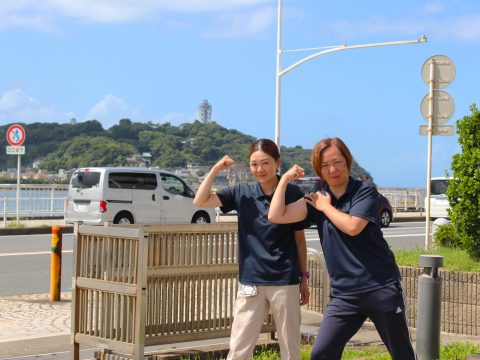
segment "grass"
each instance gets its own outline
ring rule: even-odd
[[[13,221],[14,222],[10,222],[8,225],[9,228],[24,228],[26,227],[25,223]]]
[[[480,345],[476,345],[471,343],[453,343],[445,346],[441,346],[440,351],[440,359],[445,360],[465,360],[468,355],[480,353]],[[383,348],[364,348],[362,349],[346,348],[342,356],[342,360],[351,360],[355,359],[370,360],[390,360],[391,358],[387,351]]]
[[[400,266],[404,266],[419,267],[419,261],[420,255],[428,254],[429,255],[439,255],[444,257],[444,264],[442,269],[452,271],[480,272],[480,263],[470,258],[465,250],[440,247],[435,249],[427,251],[418,249],[416,250],[395,250],[394,252],[397,263]]]
[[[342,360],[392,360],[387,350],[383,347],[368,347],[362,348],[346,347],[342,356]],[[471,343],[459,343],[459,342],[440,347],[440,359],[445,360],[465,360],[468,355],[480,353],[480,345],[476,345]],[[256,360],[281,360],[280,354],[278,350],[262,346],[251,359]],[[311,345],[306,345],[302,347],[301,360],[308,360],[310,357]],[[182,360],[199,360],[201,357],[197,356],[188,356],[179,358]],[[219,360],[224,360],[224,358],[220,358]]]

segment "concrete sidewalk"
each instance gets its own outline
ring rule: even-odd
[[[71,292],[62,292],[60,302],[50,302],[48,294],[42,294],[7,296],[0,297],[0,359],[42,354],[40,359],[70,359],[70,336]],[[217,340],[183,344],[173,344],[161,346],[154,348],[146,348],[146,352],[165,353],[169,354],[195,351],[195,348],[202,348],[202,352],[207,352],[209,348],[222,349],[228,349],[228,339],[215,339]],[[349,341],[349,346],[381,346],[382,343],[373,325],[366,323],[358,333]],[[302,309],[302,334],[311,339],[315,336],[322,318],[321,314]],[[442,345],[454,342],[470,342],[480,345],[480,338],[477,337],[442,333],[441,338]],[[81,353],[81,359],[93,359],[94,348]],[[413,330],[412,337],[416,336]]]

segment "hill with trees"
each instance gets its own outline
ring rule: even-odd
[[[152,156],[152,165],[167,169],[185,167],[189,164],[211,166],[226,153],[237,161],[247,164],[247,148],[256,138],[232,129],[227,129],[215,122],[205,123],[197,121],[176,126],[169,124],[139,123],[123,118],[118,124],[106,130],[96,119],[78,123],[74,120],[67,124],[46,123],[20,124],[25,128],[26,134],[25,146],[26,152],[22,159],[22,165],[31,166],[34,161],[41,159],[40,167],[56,173],[59,169],[69,169],[88,166],[122,166],[127,156],[149,152]],[[310,164],[310,149],[305,149],[300,146],[290,147],[281,146],[282,168],[287,169],[295,163],[305,168],[307,176],[315,176]],[[16,168],[16,156],[1,156],[0,161],[0,169]],[[352,177],[372,176],[355,162],[352,169]],[[9,125],[0,126],[0,134],[4,139]]]

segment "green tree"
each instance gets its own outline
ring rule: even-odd
[[[138,153],[138,151],[134,146],[117,142],[107,137],[100,137],[78,136],[70,142],[63,142],[57,152],[49,154],[42,163],[41,166],[51,171],[55,171],[61,168],[67,169],[91,166],[120,166],[124,164],[127,156]]]
[[[480,260],[480,113],[475,104],[470,107],[472,114],[457,121],[457,129],[458,139],[462,152],[454,155],[451,167],[453,171],[453,179],[451,180],[446,194],[450,204],[449,215],[452,222],[461,238],[463,246],[472,258],[476,260]]]

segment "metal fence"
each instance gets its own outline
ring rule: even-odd
[[[378,188],[378,191],[388,199],[394,211],[394,212],[401,211],[408,211],[423,212],[425,208],[425,199],[426,193],[425,189],[419,188]]]
[[[46,184],[44,185],[20,184],[20,192],[18,200],[18,210],[19,216],[23,218],[28,217],[46,217],[63,216],[64,212],[65,200],[68,188],[68,184]],[[5,222],[7,218],[12,218],[16,216],[17,212],[17,188],[16,184],[0,184],[0,216]]]

